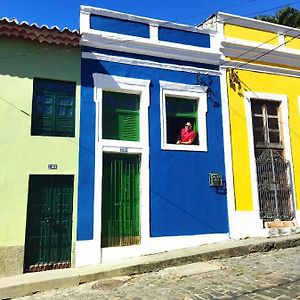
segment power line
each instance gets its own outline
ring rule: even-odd
[[[237,59],[240,58],[246,54],[250,53],[255,50],[260,48],[262,46],[272,41],[273,40],[278,38],[278,36],[276,36],[262,43],[257,46],[253,47],[250,49],[235,57],[231,58],[230,57],[230,61],[226,61],[226,62],[220,64],[220,66],[223,66],[231,62],[232,61]],[[287,33],[292,30],[294,30],[294,28],[290,28],[281,34],[283,34],[283,35]]]
[[[284,42],[272,49],[267,51],[267,52],[264,53],[245,63],[243,63],[237,67],[239,68],[246,65],[251,63],[255,61],[276,50],[282,46],[287,44],[296,38],[300,36],[300,32],[299,34],[293,37],[289,40]]]
[[[249,14],[245,15],[248,16],[250,16],[254,14],[257,14],[272,10],[277,9],[290,5],[298,3],[300,3],[300,0],[298,0],[293,2],[287,3],[283,5],[259,11]],[[232,16],[228,18],[223,20],[213,20],[213,23],[222,22],[226,22],[226,21],[242,17],[240,16]],[[172,20],[174,21],[162,21],[162,23],[159,23],[163,26],[166,26],[172,24],[176,22],[176,20]],[[138,29],[136,29],[130,31],[123,35],[133,35],[138,33]],[[114,42],[118,42],[119,44],[133,41],[130,39],[126,39],[122,40],[118,40]],[[246,3],[251,2],[258,1],[256,0],[247,0]],[[195,29],[197,29],[197,27],[194,27],[190,25],[186,25]],[[107,43],[106,45],[112,45],[113,43],[112,41],[111,43]],[[201,14],[199,15],[195,15],[194,17],[200,16]],[[184,25],[186,24],[177,24],[180,25]],[[241,4],[239,4],[235,6],[239,6]],[[230,8],[231,6],[229,6],[226,8]],[[233,8],[234,7],[233,5],[232,6]],[[245,4],[245,2],[243,3],[244,4]]]
[[[269,11],[277,10],[281,8],[295,4],[300,3],[300,0],[292,2],[288,3],[287,3],[283,5],[267,9],[254,12],[244,15],[247,17],[248,17]],[[222,23],[227,21],[241,17],[242,16],[232,16],[225,19],[221,20],[216,19],[211,22],[213,23],[222,22]],[[218,15],[215,16],[218,17]],[[281,24],[276,24],[279,25]]]

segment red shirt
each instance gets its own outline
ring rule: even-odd
[[[191,144],[194,141],[195,137],[195,132],[193,130],[189,131],[188,131],[184,128],[182,129],[181,130],[180,136],[181,138],[181,142],[187,142],[191,140]]]

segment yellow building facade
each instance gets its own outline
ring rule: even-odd
[[[230,224],[231,237],[266,236],[283,232],[288,233],[297,232],[300,220],[300,158],[299,154],[300,142],[300,30],[261,21],[223,13],[219,13],[206,21],[202,26],[215,29],[218,33],[220,50],[223,54],[220,66],[222,77],[223,126],[224,132],[227,178],[228,204]]]

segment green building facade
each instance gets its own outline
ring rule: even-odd
[[[79,34],[66,29],[62,31],[56,28],[40,27],[23,23],[19,24],[13,20],[1,19],[0,24],[0,158],[1,163],[0,172],[0,275],[10,275],[25,272],[70,267],[74,259],[74,247],[76,238],[77,196],[77,176],[79,136],[80,82],[80,59]]]

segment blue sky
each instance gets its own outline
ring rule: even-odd
[[[272,14],[276,11],[278,7],[288,4],[300,10],[300,1],[292,0],[195,0],[183,0],[185,1],[175,0],[52,0],[48,1],[44,0],[0,0],[0,18],[4,17],[15,18],[21,21],[26,21],[30,23],[36,23],[39,25],[57,26],[61,28],[67,27],[71,29],[79,29],[79,17],[80,5],[86,5],[104,8],[137,15],[160,19],[173,22],[194,25],[200,23],[209,16],[217,11],[221,11],[251,17],[257,14]]]

